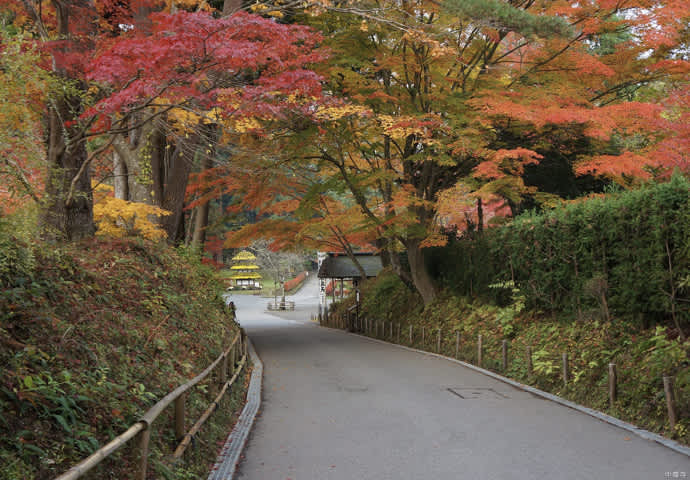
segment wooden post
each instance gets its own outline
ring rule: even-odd
[[[184,436],[186,432],[185,429],[185,401],[186,393],[184,393],[175,399],[174,404],[175,439],[179,442]]]
[[[609,363],[609,404],[611,409],[613,409],[617,398],[617,382],[616,365],[613,363]]]
[[[390,340],[392,341],[394,336],[393,329],[394,329],[392,320],[390,323]]]
[[[222,360],[221,363],[220,378],[220,382],[221,386],[225,384],[227,382],[228,360],[228,354],[224,355]]]
[[[527,345],[526,350],[527,370],[529,376],[533,376],[533,366],[532,351],[532,347]]]
[[[425,328],[426,327],[422,326],[422,349],[424,348],[425,340]]]
[[[502,343],[502,368],[504,372],[506,372],[508,368],[508,344],[507,340],[503,340]]]
[[[397,325],[397,343],[400,344],[401,329],[401,325],[399,322]]]
[[[563,374],[563,378],[564,386],[567,386],[568,382],[569,375],[568,366],[568,356],[567,352],[562,354]]]
[[[478,335],[477,352],[477,364],[480,368],[482,366],[483,354],[483,348],[482,335]]]
[[[671,429],[675,428],[677,421],[677,417],[675,401],[674,394],[674,378],[670,376],[664,376],[663,379],[664,390],[666,399],[668,416]]]
[[[456,360],[459,356],[459,348],[460,336],[460,332],[458,331],[456,331],[455,353],[455,355]]]
[[[146,480],[147,474],[147,466],[149,450],[149,446],[151,433],[151,426],[147,425],[145,429],[141,432],[140,447],[140,455],[139,470],[137,476],[137,480]]]
[[[437,353],[440,353],[441,349],[441,328],[438,329],[437,346]]]
[[[413,327],[411,324],[409,327],[409,343],[412,344],[413,336]]]

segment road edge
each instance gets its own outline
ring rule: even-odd
[[[421,350],[356,333],[321,325],[323,327],[349,334],[374,342],[392,346],[425,355],[447,360],[510,385],[524,391],[575,410],[632,433],[645,440],[652,441],[686,456],[690,457],[690,448],[672,440],[601,412],[570,401],[558,396],[521,383],[496,373],[451,357],[432,352]]]
[[[233,479],[243,451],[261,405],[261,396],[263,373],[263,365],[250,340],[247,336],[246,338],[249,354],[253,364],[253,368],[247,392],[245,405],[234,428],[228,436],[209,475],[207,480],[229,480]]]

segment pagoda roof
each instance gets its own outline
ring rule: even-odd
[[[256,260],[256,256],[250,252],[245,250],[243,250],[235,255],[232,259],[232,261],[251,261]]]
[[[256,273],[237,273],[230,276],[230,278],[234,280],[251,279],[261,279],[262,277],[260,274]]]
[[[252,264],[242,264],[240,265],[234,265],[229,268],[232,270],[256,270],[260,269],[260,267],[256,265]]]

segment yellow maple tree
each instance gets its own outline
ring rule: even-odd
[[[101,184],[94,188],[94,220],[98,228],[96,234],[100,236],[116,237],[137,236],[152,240],[161,240],[167,238],[167,234],[152,218],[169,215],[172,213],[156,206],[138,202],[132,202],[112,197],[113,187]]]

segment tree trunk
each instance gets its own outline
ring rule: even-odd
[[[130,135],[126,137],[118,134],[113,141],[113,145],[118,155],[124,163],[127,174],[127,188],[128,196],[126,200],[160,206],[163,188],[161,168],[164,163],[162,159],[165,151],[165,136],[160,129],[152,122],[148,122],[140,128],[136,135]]]
[[[79,126],[72,128],[65,128],[64,123],[76,119],[79,114],[81,103],[79,98],[60,98],[55,101],[48,114],[48,142],[47,155],[48,173],[45,199],[41,206],[40,221],[43,238],[64,241],[72,241],[95,235],[95,226],[93,216],[93,200],[88,169],[77,180],[73,197],[68,201],[67,197],[69,193],[71,183],[88,157],[83,139],[74,136],[74,130],[78,130]]]
[[[477,212],[478,218],[477,227],[477,231],[480,235],[483,232],[484,222],[483,208],[482,201],[481,197],[477,199]]]
[[[119,154],[115,151],[113,153],[114,197],[123,200],[129,200],[129,191],[127,165]]]
[[[47,239],[72,241],[91,236],[96,232],[93,217],[93,201],[88,168],[81,174],[76,182],[73,194],[69,199],[71,185],[87,158],[86,146],[77,120],[82,110],[81,96],[77,94],[72,96],[60,96],[54,100],[49,108],[47,116],[47,173],[45,198],[42,203],[39,219],[42,236]],[[69,38],[69,3],[54,1],[58,34],[63,39]],[[53,56],[54,76],[65,81],[74,81],[67,73],[58,56]],[[61,48],[65,50],[71,48],[66,40]],[[79,82],[78,86],[81,90],[84,86]],[[65,126],[74,123],[72,127]]]
[[[113,145],[125,168],[128,174],[127,179],[127,200],[142,203],[153,204],[153,197],[151,193],[151,185],[150,174],[144,173],[149,168],[143,166],[140,158],[142,154],[142,146],[133,147],[125,137],[117,135],[113,143]]]
[[[206,229],[208,225],[209,216],[210,202],[206,202],[196,207],[194,230],[192,237],[192,247],[200,250],[203,249],[206,237]],[[213,167],[212,159],[208,157],[204,157],[202,168],[204,171]]]
[[[205,244],[206,236],[206,229],[208,225],[209,211],[209,202],[199,205],[196,209],[194,227],[191,244],[193,248],[201,250]]]
[[[184,240],[184,246],[190,246],[192,239],[193,227],[195,224],[196,209],[192,209],[186,217],[185,231]]]
[[[184,233],[184,203],[186,190],[192,167],[192,159],[185,156],[182,152],[186,150],[183,144],[181,143],[167,163],[166,179],[161,207],[172,213],[162,219],[162,227],[167,233],[169,242],[177,244],[182,242]]]
[[[426,268],[425,260],[423,250],[420,246],[420,240],[414,239],[405,242],[412,280],[416,289],[421,295],[425,305],[429,305],[435,298],[437,293],[433,281]]]
[[[242,0],[224,0],[222,12],[223,17],[230,15],[242,9],[243,4]]]

